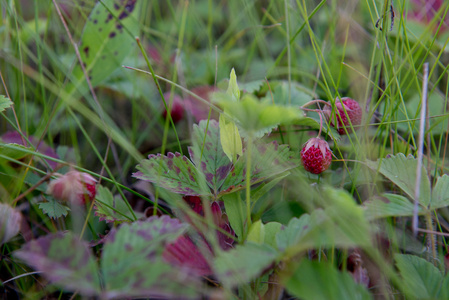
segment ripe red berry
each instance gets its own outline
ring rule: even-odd
[[[332,154],[330,150],[329,146],[327,142],[319,138],[311,138],[303,147],[301,151],[301,160],[306,171],[315,174],[319,174],[323,172],[328,169],[331,163],[332,159]]]
[[[340,102],[337,98],[336,103],[336,107],[338,115],[331,117],[331,110],[330,106],[326,106],[324,110],[327,117],[331,119],[331,125],[337,128],[337,130],[341,135],[346,134],[345,127],[348,133],[351,133],[351,129],[349,121],[350,119],[352,126],[360,125],[362,120],[362,110],[358,102],[352,99],[347,97],[342,97]],[[336,120],[337,125],[334,124],[335,120]],[[346,109],[347,117],[345,111]],[[349,118],[348,120],[347,115]]]
[[[174,95],[171,110],[171,115],[172,119],[175,124],[181,120],[183,118],[184,114],[184,105],[182,100],[178,95]],[[164,97],[167,102],[167,106],[169,104],[170,94],[171,93],[166,93],[165,92]],[[167,112],[164,108],[163,114],[162,115],[164,119],[167,117]]]

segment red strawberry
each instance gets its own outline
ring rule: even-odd
[[[362,110],[358,102],[352,99],[347,97],[343,97],[340,102],[337,98],[336,103],[336,107],[338,115],[337,116],[331,117],[331,109],[329,105],[325,107],[324,111],[328,118],[331,118],[331,121],[331,125],[335,126],[334,122],[337,120],[337,130],[341,135],[346,134],[345,127],[349,134],[351,132],[351,128],[347,116],[348,116],[353,126],[360,125],[362,120]],[[347,117],[345,111],[346,109]]]
[[[319,138],[310,138],[301,151],[301,159],[304,167],[306,171],[315,174],[319,174],[323,172],[328,169],[331,163],[332,159],[332,154],[330,150],[329,146],[327,142]]]
[[[86,201],[91,201],[95,198],[96,192],[96,180],[89,174],[76,171],[71,171],[63,175],[59,176],[59,178],[52,180],[49,184],[47,189],[47,193],[51,195],[55,198],[62,201],[66,201],[79,205],[86,203]]]

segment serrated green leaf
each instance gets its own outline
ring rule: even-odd
[[[178,153],[168,153],[167,156],[159,154],[157,155],[151,155],[140,163],[136,168],[141,172],[133,173],[133,177],[155,183],[156,184],[161,187],[176,193],[195,196],[200,195],[206,195],[211,192],[202,189],[199,182],[204,180],[201,173],[197,170],[190,160]]]
[[[287,277],[285,282],[287,290],[293,295],[301,299],[308,300],[326,300],[330,299],[341,300],[349,300],[372,299],[371,295],[365,287],[355,282],[349,273],[338,271],[333,265],[324,262],[310,261],[304,259],[294,272],[293,276]]]
[[[220,139],[221,132],[218,123],[214,120],[210,120],[208,125],[207,120],[202,120],[198,125],[193,125],[192,145],[189,149],[190,158],[201,171],[203,174],[209,186],[213,191],[217,192],[223,183],[232,166],[232,164],[226,156],[221,144]],[[207,136],[206,133],[206,128],[207,130]]]
[[[110,191],[105,187],[98,185],[95,206],[95,215],[99,217],[100,221],[113,222],[119,222],[134,221],[134,217],[129,208],[122,198],[120,196],[114,197]]]
[[[240,91],[237,83],[237,79],[234,68],[233,67],[230,74],[230,78],[228,88],[226,92],[226,93],[232,97],[231,99],[234,101],[239,101],[240,97]]]
[[[240,102],[222,101],[218,104],[223,107],[224,111],[230,115],[236,121],[239,128],[245,131],[246,135],[250,135],[254,137],[260,137],[280,124],[290,124],[295,120],[301,118],[301,110],[298,108],[292,108],[270,104],[268,101],[258,101],[252,94],[245,94],[242,98]]]
[[[89,296],[99,295],[101,291],[98,267],[91,252],[86,244],[70,233],[64,234],[60,233],[56,233],[31,241],[26,244],[19,250],[14,253],[14,256],[22,260],[37,270],[42,271],[47,278],[55,284],[62,287],[67,290],[76,291],[84,295]]]
[[[400,153],[395,156],[385,158],[376,162],[367,162],[368,166],[375,171],[380,163],[379,172],[396,185],[412,199],[414,199],[415,188],[416,184],[416,177],[418,161],[414,157],[410,155],[406,158],[404,154]],[[426,207],[430,204],[431,198],[431,193],[430,184],[427,172],[423,166],[422,171],[420,189],[420,195],[418,201],[422,206]]]
[[[241,84],[240,84],[239,88],[243,91],[247,93],[253,93],[259,91],[261,87],[265,81],[263,80],[257,80],[249,82]]]
[[[237,157],[242,155],[243,153],[242,145],[242,141],[237,127],[233,121],[228,121],[221,113],[219,118],[220,136],[220,140],[223,151],[231,162],[236,163]]]
[[[294,82],[282,81],[278,81],[272,82],[270,84],[272,88],[272,93],[267,92],[265,99],[272,101],[277,105],[280,105],[292,107],[299,107],[316,98],[314,92],[303,86],[299,84]],[[289,87],[290,89],[290,102],[289,102]]]
[[[81,57],[92,85],[94,87],[101,83],[111,75],[116,69],[120,67],[122,62],[136,44],[134,37],[139,35],[139,27],[138,14],[140,10],[141,1],[133,0],[104,0],[97,3],[87,19],[81,38],[81,42],[79,48]],[[75,85],[85,77],[82,69],[77,62],[73,71],[72,76]],[[87,84],[83,83],[80,90],[87,89]],[[73,85],[68,85],[67,89],[69,92],[73,89]]]
[[[339,247],[351,247],[360,246],[365,247],[370,245],[369,224],[363,214],[362,208],[358,206],[350,195],[345,191],[327,187],[322,190],[320,196],[325,199],[327,204],[325,210],[320,209],[313,211],[310,215],[306,214],[302,215],[299,219],[294,218],[277,234],[276,239],[278,247],[281,251],[286,251],[286,256],[290,257],[308,249],[322,247],[338,246]],[[357,226],[352,225],[357,223]]]
[[[13,105],[13,102],[8,98],[3,95],[0,95],[0,112],[2,112]]]
[[[112,231],[106,240],[101,260],[101,268],[104,279],[107,298],[144,297],[162,296],[169,297],[184,296],[191,298],[196,295],[199,284],[199,278],[192,276],[187,276],[186,270],[176,269],[162,259],[162,253],[166,244],[173,241],[186,231],[188,225],[166,215],[161,217],[152,217],[145,221],[138,221],[130,224],[124,223],[116,230]]]
[[[382,198],[378,197],[368,201],[364,202],[365,212],[366,217],[370,220],[381,218],[390,217],[408,216],[412,216],[414,212],[414,204],[410,200],[403,196],[396,194],[392,194],[384,193]],[[420,215],[424,212],[421,206],[418,212]]]
[[[255,184],[265,180],[269,179],[296,167],[300,165],[300,162],[297,155],[291,151],[287,145],[279,145],[275,142],[267,144],[258,144],[252,145],[251,162],[251,173],[250,184]],[[248,158],[248,153],[246,149],[242,156],[237,161],[221,187],[220,195],[237,191],[243,189],[246,185],[246,161]]]
[[[225,286],[230,288],[247,282],[253,279],[261,273],[266,268],[276,260],[277,253],[274,249],[266,245],[262,245],[251,243],[247,243],[243,245],[237,245],[235,248],[225,252],[220,252],[214,261],[215,273]]]
[[[403,279],[404,288],[404,292],[408,295],[417,299],[437,299],[438,291],[439,293],[440,284],[443,279],[441,272],[431,263],[417,256],[411,255],[396,254],[394,257],[397,267]]]
[[[51,218],[55,219],[60,217],[63,216],[67,216],[68,212],[71,211],[69,207],[63,205],[51,197],[47,197],[48,202],[39,203],[39,208],[46,214]]]
[[[0,245],[6,242],[19,233],[21,224],[22,216],[18,211],[6,204],[0,203]]]
[[[439,177],[432,191],[432,199],[430,205],[430,209],[436,209],[448,206],[449,204],[449,177],[447,174],[443,174],[445,175]]]

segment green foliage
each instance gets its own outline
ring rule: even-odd
[[[221,113],[219,118],[220,134],[220,141],[224,152],[228,158],[231,162],[235,163],[237,159],[237,155],[241,156],[243,154],[242,143],[239,131],[236,125],[233,121],[228,121]]]
[[[65,234],[59,233],[48,235],[32,241],[26,244],[19,250],[15,252],[15,256],[40,271],[43,271],[49,280],[71,291],[78,291],[85,295],[99,295],[101,291],[99,274],[97,265],[93,256],[87,245],[78,238],[70,233]]]
[[[67,215],[70,210],[70,208],[60,203],[53,198],[51,197],[47,197],[47,202],[39,203],[39,207],[43,212],[44,213],[48,215],[48,217],[55,219],[59,218],[62,216],[67,216]]]
[[[304,259],[295,269],[293,274],[290,278],[286,279],[286,287],[289,292],[295,296],[307,300],[324,300],[331,299],[340,300],[355,299],[353,300],[369,299],[373,298],[366,288],[359,284],[355,283],[352,277],[346,272],[339,272],[333,265],[324,262],[310,261]]]
[[[97,193],[95,201],[95,208],[96,210],[95,215],[99,217],[100,221],[113,222],[126,222],[133,221],[134,217],[129,207],[120,196],[114,197],[110,191],[105,187],[99,185],[97,188]]]
[[[147,160],[143,160],[136,168],[141,172],[133,173],[134,177],[154,183],[173,192],[188,195],[206,195],[217,197],[244,189],[246,185],[246,162],[248,155],[247,150],[238,159],[234,165],[230,164],[226,157],[222,147],[217,138],[219,134],[219,125],[211,119],[208,126],[206,121],[201,121],[198,127],[194,127],[194,135],[190,152],[191,160],[179,154],[170,153],[166,156],[160,154],[156,155],[150,155]],[[256,145],[251,156],[251,166],[250,185],[255,184],[276,176],[298,166],[299,162],[294,153],[290,151],[288,146],[273,143]],[[203,187],[202,183],[206,183],[209,188]]]
[[[245,244],[237,246],[233,249],[226,252],[221,252],[215,260],[214,263],[215,270],[218,277],[226,287],[232,287],[251,280],[258,276],[266,268],[275,261],[278,254],[273,248],[263,244],[262,245],[249,242]]]
[[[60,233],[47,235],[24,245],[21,249],[15,252],[15,256],[37,269],[44,272],[45,276],[55,284],[71,291],[76,291],[85,296],[97,296],[105,299],[128,297],[139,297],[143,295],[172,296],[181,295],[192,298],[197,294],[200,282],[198,278],[188,276],[183,270],[175,268],[162,259],[162,251],[165,244],[174,240],[187,229],[187,225],[167,216],[153,217],[145,221],[135,222],[131,224],[126,223],[114,230],[107,236],[99,267],[86,244],[70,233],[64,234]],[[100,277],[104,285],[100,286]]]
[[[245,94],[242,98],[240,102],[224,101],[219,102],[220,106],[236,121],[238,126],[245,132],[245,136],[261,137],[268,132],[280,124],[290,124],[294,121],[302,118],[302,112],[298,109],[293,109],[281,106],[274,105],[267,101],[260,101],[250,94]]]
[[[224,201],[225,209],[228,215],[229,222],[231,227],[234,231],[238,238],[239,242],[242,242],[243,240],[244,233],[245,215],[244,213],[245,209],[243,201],[240,198],[239,193],[230,193],[232,194],[227,194],[222,197],[223,201]]]
[[[395,254],[395,259],[396,265],[404,281],[404,292],[411,297],[419,299],[446,299],[448,288],[441,284],[447,282],[448,275],[443,280],[443,274],[434,265],[422,258],[412,255]]]
[[[13,105],[13,102],[8,98],[3,95],[0,95],[0,112],[2,112]]]
[[[398,155],[380,160],[376,163],[372,162],[368,162],[368,166],[375,170],[379,167],[378,171],[402,190],[413,200],[415,196],[416,176],[418,162],[417,159],[412,156],[405,157],[405,154],[399,153]],[[422,206],[426,207],[429,205],[431,198],[431,192],[430,183],[425,169],[423,166],[421,170],[422,173],[420,185],[420,193],[418,201]]]
[[[97,3],[91,12],[84,27],[79,48],[81,59],[85,65],[85,70],[93,87],[101,83],[111,75],[116,69],[120,67],[123,61],[135,45],[134,37],[138,35],[139,29],[139,23],[137,18],[141,5],[141,1],[129,0],[118,2],[114,0],[105,0]],[[78,62],[72,73],[75,86],[85,77],[84,73]],[[87,84],[83,82],[83,86],[79,87],[82,91],[87,89]]]
[[[235,163],[237,159],[237,155],[241,156],[243,152],[241,138],[237,127],[234,121],[226,119],[223,114],[220,114],[219,120],[220,134],[220,139],[222,147],[224,152],[231,162]],[[234,68],[231,71],[229,84],[226,93],[226,100],[228,97],[230,101],[237,102],[240,100],[240,91],[237,83],[237,79]],[[223,112],[227,113],[226,108]]]
[[[370,245],[369,230],[369,225],[364,217],[362,208],[354,203],[353,199],[345,191],[329,188],[325,188],[322,192],[322,196],[325,197],[328,203],[324,210],[318,209],[309,214],[303,214],[299,219],[294,218],[277,234],[276,239],[279,250],[284,251],[287,257],[291,257],[299,253],[308,249],[314,248],[338,246],[339,247],[353,247],[357,246],[366,247]],[[357,227],[352,225],[357,223]]]
[[[367,218],[371,220],[379,218],[399,216],[412,216],[414,211],[414,204],[410,200],[403,196],[395,194],[389,194],[385,193],[380,197],[376,197],[373,199],[364,203],[364,205],[366,208],[365,213]],[[420,207],[418,211],[419,215],[423,213],[423,209]]]

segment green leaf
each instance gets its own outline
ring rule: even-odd
[[[244,214],[246,208],[243,202],[240,198],[238,193],[233,193],[222,196],[224,202],[226,213],[231,226],[235,233],[239,237],[239,242],[242,241],[244,232],[245,215]]]
[[[219,118],[220,134],[220,141],[224,152],[228,158],[231,162],[235,163],[237,159],[237,155],[241,156],[243,154],[242,145],[242,141],[240,136],[239,131],[236,125],[233,121],[228,121],[221,113]]]
[[[379,218],[389,217],[396,216],[409,216],[413,215],[414,206],[409,199],[403,196],[396,194],[391,194],[385,193],[380,197],[376,197],[369,201],[364,202],[365,212],[366,217],[371,220]]]
[[[161,217],[152,217],[145,221],[139,221],[131,223],[123,223],[118,229],[114,229],[108,237],[105,243],[101,260],[101,267],[108,298],[147,297],[168,297],[185,296],[191,298],[195,296],[199,285],[199,278],[187,275],[186,270],[176,269],[162,259],[162,254],[165,245],[171,242],[184,233],[188,225],[165,215]]]
[[[112,193],[105,187],[98,185],[95,206],[95,215],[99,217],[100,221],[113,222],[119,222],[134,221],[134,217],[130,210],[128,206],[124,201],[122,197],[118,196],[117,197],[113,197]]]
[[[17,211],[13,208],[6,204],[0,203],[0,245],[7,242],[13,237],[19,233],[22,219],[22,215]]]
[[[269,181],[263,182],[256,187],[251,189],[251,202],[255,202],[268,192],[274,187],[282,180],[289,175],[290,175],[290,172],[285,172],[276,176],[276,177]]]
[[[13,102],[8,98],[3,95],[0,95],[0,112],[2,112],[13,105]]]
[[[104,0],[97,3],[87,19],[81,38],[81,42],[79,48],[81,57],[92,85],[94,87],[101,83],[111,75],[115,70],[121,66],[122,62],[136,44],[134,37],[139,35],[139,26],[138,15],[142,1],[130,0]],[[74,84],[78,84],[77,82],[83,80],[84,74],[78,62],[77,62],[72,74]],[[87,89],[87,85],[85,82],[80,90]],[[69,92],[74,86],[68,85]]]
[[[218,191],[232,167],[232,164],[226,156],[225,151],[224,153],[220,139],[221,131],[218,124],[215,120],[210,120],[209,123],[205,120],[201,120],[199,125],[193,125],[192,143],[192,147],[189,147],[189,151],[190,157],[197,167],[203,173],[207,183],[212,190],[216,192]],[[241,146],[241,139],[240,141],[240,148]]]
[[[278,247],[281,251],[285,251],[288,258],[296,255],[305,250],[313,248],[337,246],[338,247],[352,247],[359,246],[366,247],[370,245],[370,227],[363,214],[362,208],[357,205],[354,200],[346,191],[329,188],[324,188],[320,196],[327,202],[325,210],[318,209],[309,214],[304,214],[299,219],[293,218],[286,227],[279,232],[276,237]]]
[[[287,145],[279,145],[275,142],[267,144],[257,144],[251,145],[252,149],[251,160],[251,172],[250,185],[255,184],[265,180],[269,179],[296,167],[300,166],[300,160],[298,159],[298,155],[291,151]],[[248,152],[246,148],[244,153],[237,161],[230,173],[226,178],[221,188],[220,195],[237,191],[246,187],[246,161],[248,158]]]
[[[218,277],[226,287],[230,288],[249,281],[260,275],[262,271],[274,262],[277,256],[277,252],[272,248],[266,245],[262,245],[251,243],[247,243],[243,245],[237,245],[235,248],[225,252],[220,252],[217,256],[214,262],[215,272]]]
[[[247,93],[253,93],[259,91],[261,87],[264,83],[266,81],[262,80],[256,80],[254,81],[253,81],[245,83],[241,83],[239,88],[243,91]]]
[[[432,191],[432,200],[430,204],[430,209],[436,209],[448,206],[449,204],[449,177],[447,174],[443,174],[445,175],[439,177]]]
[[[316,98],[315,93],[307,88],[297,83],[293,82],[289,83],[288,81],[276,81],[274,82],[270,82],[272,89],[272,98],[270,92],[266,93],[265,99],[273,102],[277,105],[281,105],[291,107],[299,107]],[[290,89],[290,102],[289,102],[289,87]]]
[[[355,282],[349,273],[339,271],[331,264],[323,262],[311,261],[303,259],[301,263],[294,272],[293,276],[287,278],[285,285],[289,293],[301,299],[308,300],[321,300],[336,299],[347,300],[372,299],[371,295],[365,287]]]
[[[55,219],[58,218],[62,216],[67,216],[69,210],[71,209],[68,207],[63,205],[51,197],[47,197],[48,202],[39,203],[39,208],[46,214],[51,218]]]
[[[394,257],[397,267],[403,279],[403,284],[404,286],[403,291],[411,297],[421,299],[436,299],[439,291],[441,280],[442,282],[443,277],[440,271],[431,263],[417,256],[411,255],[396,254]]]
[[[376,162],[367,162],[368,166],[373,170],[377,170],[377,167],[380,163],[379,172],[396,185],[412,199],[416,198],[415,197],[416,176],[418,161],[414,157],[410,155],[406,158],[404,154],[400,153],[395,156],[385,158]],[[424,167],[422,167],[422,171],[420,187],[420,193],[418,201],[422,206],[426,207],[430,204],[431,196],[430,181],[429,183],[428,175]]]
[[[281,223],[275,222],[271,222],[264,224],[265,234],[264,239],[264,243],[274,248],[277,248],[276,236],[278,232],[280,232],[281,229],[283,225]]]
[[[259,244],[263,244],[265,239],[265,227],[261,220],[258,220],[252,224],[248,231],[248,234],[246,240],[249,242],[253,242]]]
[[[3,144],[7,146],[0,146],[0,155],[4,156],[0,158],[0,164],[2,163],[9,162],[12,160],[20,160],[26,158],[27,156],[31,156],[30,151],[33,151],[31,147],[26,147],[22,145],[18,144],[10,143],[12,144]],[[13,148],[7,147],[9,146],[13,146]],[[27,151],[21,151],[21,149],[25,150]]]
[[[364,202],[365,212],[366,217],[370,220],[381,218],[389,217],[412,216],[414,212],[414,204],[410,200],[403,196],[396,194],[383,193],[382,197],[377,197],[369,201]],[[420,207],[418,212],[419,214],[423,213],[422,207]]]
[[[289,124],[302,117],[301,109],[274,105],[267,101],[258,101],[255,96],[251,94],[245,94],[242,98],[240,102],[227,101],[223,100],[219,102],[219,105],[223,107],[224,111],[230,115],[236,122],[240,129],[244,130],[246,136],[260,137],[280,124]]]
[[[136,168],[141,172],[133,173],[133,177],[155,183],[157,185],[170,191],[181,194],[188,195],[206,195],[210,193],[201,189],[199,181],[204,181],[200,172],[195,167],[187,157],[183,156],[179,153],[168,153],[167,156],[159,154],[157,155],[149,155],[147,159],[143,160]]]
[[[227,91],[225,92],[233,98],[230,98],[234,101],[239,101],[240,97],[240,91],[237,83],[237,79],[234,68],[232,68],[230,75],[230,79]]]
[[[92,296],[100,294],[101,289],[100,285],[99,272],[94,258],[86,243],[80,241],[78,237],[74,236],[70,233],[65,234],[59,233],[49,235],[31,241],[26,244],[19,250],[13,254],[35,269],[44,272],[44,276],[57,285],[62,287],[67,290],[76,291],[87,296]]]

